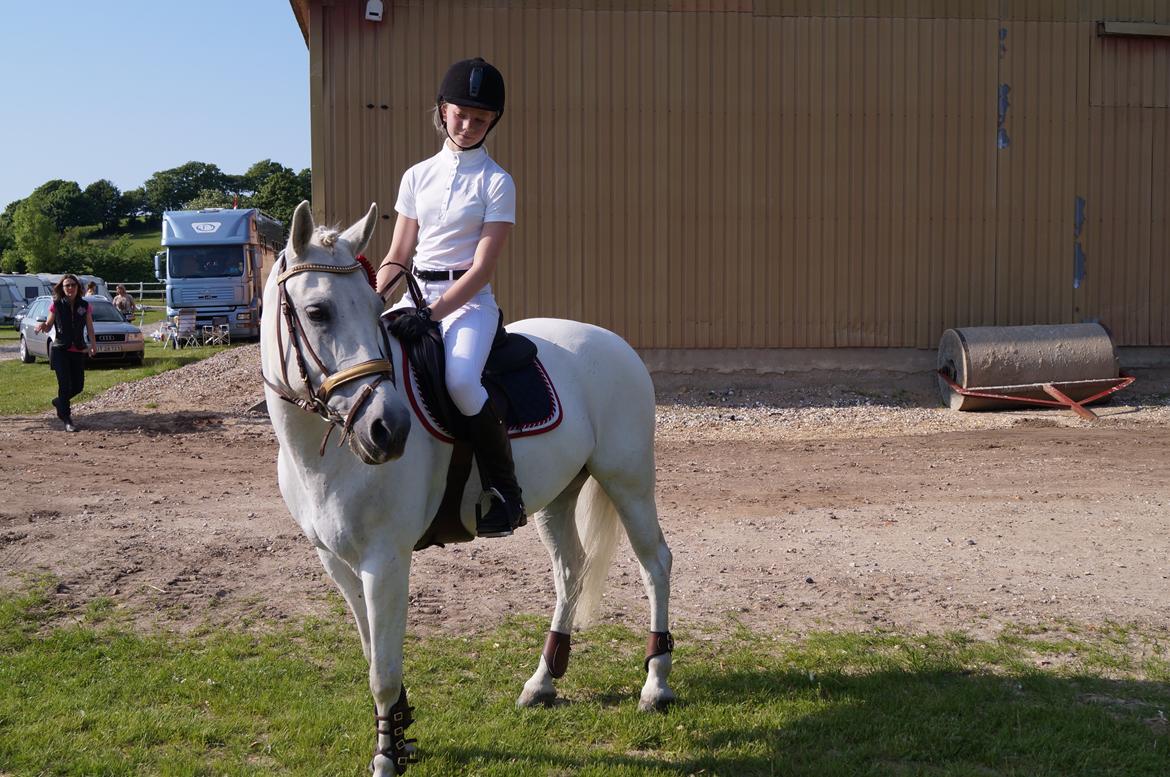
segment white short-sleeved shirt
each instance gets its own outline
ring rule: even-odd
[[[396,206],[396,212],[419,221],[419,232],[413,266],[421,270],[467,269],[471,266],[483,226],[487,222],[515,222],[515,187],[510,175],[490,157],[484,147],[463,151],[451,151],[445,144],[439,153],[407,170],[402,179]]]

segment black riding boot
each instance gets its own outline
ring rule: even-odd
[[[472,444],[485,491],[494,492],[491,508],[482,516],[477,512],[477,535],[481,537],[502,537],[511,535],[514,529],[527,524],[521,490],[516,480],[510,443],[505,425],[498,415],[492,401],[488,400],[478,414],[467,417]]]

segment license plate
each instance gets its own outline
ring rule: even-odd
[[[119,352],[123,350],[122,344],[97,344],[97,352]]]

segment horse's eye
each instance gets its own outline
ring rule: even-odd
[[[306,314],[309,320],[318,323],[328,321],[329,317],[329,310],[323,305],[314,304],[306,307]]]

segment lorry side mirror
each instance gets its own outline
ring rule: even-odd
[[[156,279],[160,281],[163,280],[161,270],[161,261],[163,254],[161,252],[154,254],[154,272]]]

